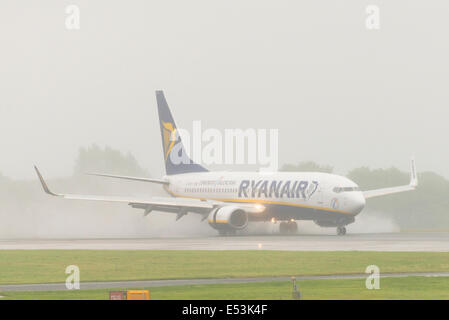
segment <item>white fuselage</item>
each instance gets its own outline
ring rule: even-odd
[[[255,172],[205,172],[203,173],[191,173],[165,176],[169,183],[165,190],[176,197],[210,200],[239,203],[255,203],[263,205],[267,208],[266,214],[261,215],[260,220],[275,219],[283,220],[294,219],[303,219],[318,220],[322,214],[332,219],[345,216],[352,217],[359,213],[365,205],[365,199],[355,183],[347,178],[332,174],[313,172],[277,172],[273,173]]]

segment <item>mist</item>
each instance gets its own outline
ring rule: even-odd
[[[15,190],[10,189],[9,197],[1,197],[0,212],[0,239],[27,239],[86,238],[130,238],[198,236],[215,234],[206,222],[200,222],[202,216],[191,214],[183,217],[181,221],[175,222],[176,214],[153,212],[143,218],[143,211],[131,208],[125,204],[107,203],[59,199],[45,194],[39,182],[36,180],[31,182],[15,182]],[[123,181],[115,182],[109,179],[72,177],[64,179],[52,180],[47,182],[52,189],[74,193],[82,191],[100,195],[122,195],[143,199],[147,199],[153,196],[167,196],[164,192],[156,187],[148,184],[124,182]]]
[[[401,229],[397,223],[393,219],[378,215],[372,212],[364,212],[357,216],[355,222],[347,226],[347,230],[352,234],[375,233],[389,233],[400,232]],[[248,225],[247,229],[240,234],[249,235],[279,235],[279,222],[274,223],[270,222],[253,222]],[[298,225],[298,235],[335,235],[335,227],[329,228],[324,228],[319,226],[312,221],[306,221],[303,220],[297,221]]]
[[[74,2],[44,0],[40,2],[4,0],[0,5],[2,52],[0,58],[0,85],[3,89],[0,98],[0,173],[15,179],[30,179],[35,176],[30,166],[35,163],[45,166],[49,178],[70,176],[77,148],[96,142],[101,146],[111,145],[124,152],[131,152],[143,166],[156,176],[163,174],[163,162],[159,152],[160,140],[154,92],[159,89],[164,90],[178,126],[190,130],[193,120],[202,120],[206,128],[279,128],[279,164],[309,159],[334,165],[336,173],[345,173],[350,168],[366,165],[378,168],[390,166],[407,169],[409,156],[415,154],[419,170],[430,170],[449,177],[449,152],[444,147],[449,131],[447,124],[449,96],[447,86],[449,42],[440,40],[447,38],[449,2],[442,0],[400,0],[380,3],[380,30],[367,30],[365,23],[367,2],[351,0],[342,5],[334,1],[301,2],[288,0],[274,1],[263,0],[210,2],[205,0],[181,1],[133,1],[125,5],[103,0],[96,1],[78,0]],[[77,4],[80,12],[80,30],[66,30],[67,4]],[[248,169],[227,167],[226,171]]]
[[[210,227],[206,221],[201,221],[201,215],[190,213],[176,221],[176,214],[153,211],[147,216],[143,217],[143,210],[132,208],[125,204],[71,200],[61,199],[45,194],[38,180],[28,181],[3,181],[0,185],[0,239],[47,239],[140,238],[163,237],[191,237],[216,236],[217,232]],[[167,196],[160,186],[147,183],[125,181],[91,176],[76,175],[62,179],[52,179],[47,182],[50,188],[56,192],[79,193],[103,195],[117,195],[134,198],[143,199],[160,196]],[[393,220],[369,210],[356,217],[356,221],[348,226],[348,231],[352,233],[369,233],[397,232],[401,229]],[[238,235],[279,235],[279,223],[263,222],[250,222],[246,230],[238,231]],[[321,228],[312,221],[298,221],[298,234],[335,234],[335,228]]]
[[[430,171],[449,178],[449,152],[447,148],[449,91],[447,87],[449,42],[440,40],[447,38],[449,2],[444,0],[401,0],[379,3],[380,29],[371,31],[366,28],[366,7],[372,2],[349,0],[343,5],[334,1],[249,0],[213,2],[204,0],[180,1],[133,1],[126,4],[100,0],[96,1],[78,0],[74,2],[47,0],[38,2],[5,0],[0,3],[0,36],[2,40],[0,84],[0,238],[90,238],[212,235],[216,233],[198,215],[190,214],[175,223],[175,215],[153,212],[147,217],[123,204],[91,203],[51,199],[42,192],[32,169],[33,164],[39,165],[52,188],[71,193],[111,194],[147,197],[165,195],[160,188],[147,184],[116,182],[73,175],[79,148],[96,143],[101,146],[111,146],[125,154],[132,154],[145,172],[155,178],[165,174],[154,91],[164,90],[169,105],[179,128],[191,129],[193,121],[201,120],[205,128],[223,129],[248,128],[279,129],[279,166],[311,159],[320,163],[333,165],[335,174],[346,174],[350,169],[365,166],[376,168],[394,167],[407,172],[409,157],[414,154],[419,172]],[[388,213],[367,209],[347,229],[351,232],[396,232],[402,226]],[[79,7],[80,29],[70,30],[66,25],[68,4]],[[333,233],[334,229],[322,229],[310,222],[302,222],[299,233]],[[423,216],[434,213],[427,207],[417,209],[409,223],[418,226]],[[271,224],[250,225],[249,233],[274,232]],[[219,169],[230,171],[258,170],[257,165],[230,165]],[[103,168],[105,172],[127,174],[121,168],[111,165]],[[439,219],[429,220],[429,225],[437,227]],[[447,203],[438,206],[439,214],[447,208]],[[1,185],[3,176],[10,180]]]

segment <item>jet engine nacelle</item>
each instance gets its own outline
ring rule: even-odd
[[[231,206],[226,206],[215,209],[209,214],[208,221],[210,225],[214,228],[218,230],[228,229],[236,230],[243,229],[247,226],[248,222],[248,215],[246,211],[236,206],[229,205]]]

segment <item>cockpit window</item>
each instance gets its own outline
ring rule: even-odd
[[[337,187],[333,188],[333,190],[335,193],[348,192],[357,191],[361,190],[357,187]]]

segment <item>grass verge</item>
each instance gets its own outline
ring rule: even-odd
[[[406,277],[402,278],[381,278],[380,290],[369,290],[365,288],[365,279],[323,280],[311,280],[299,282],[299,288],[303,299],[347,299],[351,300],[362,299],[449,299],[449,277]],[[150,290],[151,298],[158,300],[170,299],[191,300],[211,299],[238,300],[253,299],[257,300],[272,299],[291,299],[291,283],[286,282],[270,282],[238,284],[200,285],[145,288]],[[64,300],[77,299],[99,300],[108,299],[109,292],[115,289],[105,290],[81,290],[34,292],[0,292],[1,300],[14,299],[37,299],[44,300],[51,299]]]
[[[0,284],[41,283],[65,282],[66,277],[65,270],[68,265],[77,265],[80,269],[81,282],[96,281],[205,278],[248,277],[336,274],[363,273],[368,265],[378,265],[382,273],[393,272],[449,272],[449,253],[421,252],[323,252],[255,251],[154,251],[61,250],[0,250]]]

